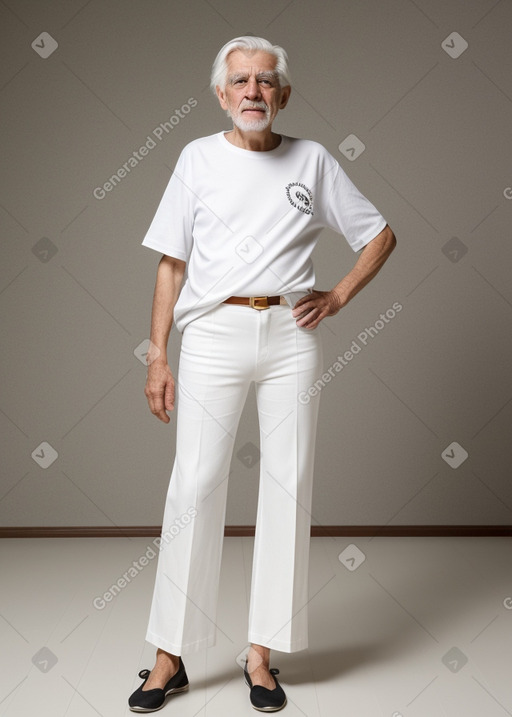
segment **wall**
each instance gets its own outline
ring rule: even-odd
[[[341,314],[323,323],[326,371],[341,354],[347,364],[324,386],[317,447],[313,524],[369,525],[502,524],[510,522],[512,503],[510,426],[512,415],[511,340],[512,96],[511,3],[490,1],[392,0],[381,2],[278,0],[247,3],[233,0],[48,2],[13,0],[0,5],[3,57],[0,76],[2,164],[0,300],[2,389],[0,401],[0,429],[3,443],[0,500],[0,520],[4,526],[160,525],[174,450],[175,415],[167,427],[150,415],[143,392],[145,368],[140,359],[149,330],[149,315],[158,255],[140,245],[183,145],[195,138],[229,128],[229,122],[208,89],[210,65],[222,43],[248,31],[284,46],[290,55],[293,83],[291,101],[274,126],[279,132],[321,141],[389,221],[399,245],[380,275]],[[256,508],[258,427],[252,394],[243,413],[230,478],[227,524],[254,524]],[[319,289],[332,287],[357,259],[342,237],[325,230],[314,255]],[[130,169],[109,192],[101,187],[127,162]],[[180,335],[173,330],[170,354],[176,368]]]

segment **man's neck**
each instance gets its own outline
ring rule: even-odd
[[[231,144],[240,148],[252,151],[269,151],[275,149],[281,142],[281,135],[272,132],[270,127],[266,130],[262,132],[243,132],[235,125],[232,131],[223,134]]]

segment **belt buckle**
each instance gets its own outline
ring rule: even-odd
[[[251,308],[258,310],[263,310],[269,308],[268,300],[268,296],[258,296],[256,297],[249,297],[249,301]]]

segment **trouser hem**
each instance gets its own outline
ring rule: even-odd
[[[148,631],[146,635],[146,641],[165,651],[177,656],[199,652],[203,649],[211,647],[215,645],[215,636],[210,636],[194,642],[192,643],[179,644],[170,642],[155,633]]]
[[[307,649],[308,645],[308,639],[296,640],[290,643],[289,641],[285,641],[254,633],[249,633],[248,639],[250,643],[261,645],[265,647],[283,652],[290,653]]]

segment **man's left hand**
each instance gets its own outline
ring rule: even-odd
[[[319,291],[315,290],[298,300],[292,311],[292,315],[297,318],[296,325],[302,328],[311,329],[315,329],[318,325],[325,317],[336,315],[342,306],[342,302],[340,297],[334,290],[328,291]]]

